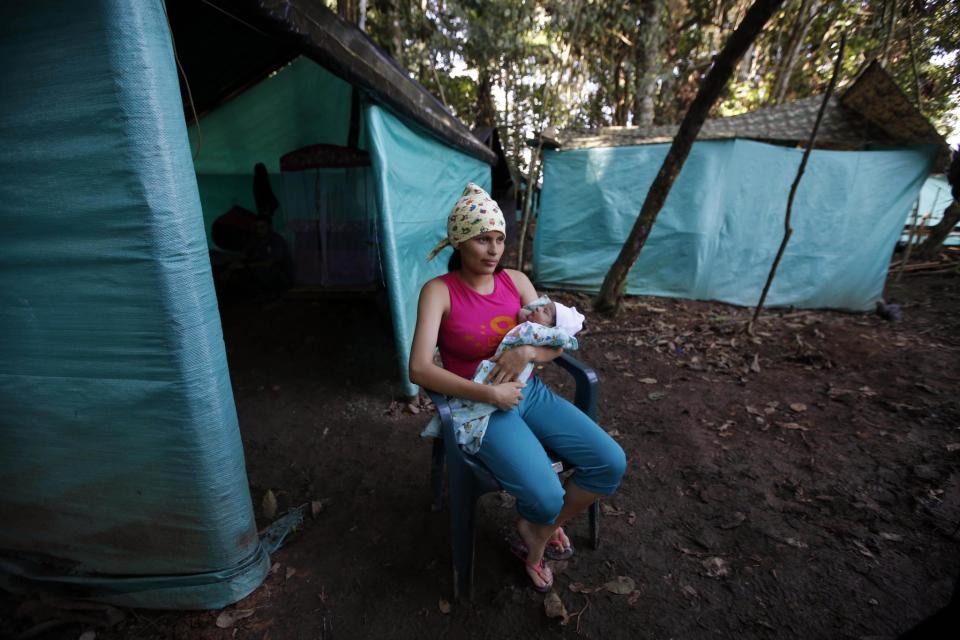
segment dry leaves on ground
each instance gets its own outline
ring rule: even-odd
[[[561,625],[566,625],[569,619],[569,615],[562,601],[557,593],[552,591],[544,597],[544,609],[548,618],[560,618]]]
[[[216,619],[215,623],[218,628],[227,629],[233,627],[239,620],[253,616],[255,612],[255,609],[235,609],[221,612]]]

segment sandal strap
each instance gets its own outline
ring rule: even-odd
[[[542,559],[537,563],[535,564],[529,561],[525,561],[526,566],[534,571],[539,578],[547,585],[552,584],[552,580],[548,580],[546,576],[546,568],[544,564],[544,560]]]

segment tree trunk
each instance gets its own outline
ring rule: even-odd
[[[790,84],[790,80],[809,28],[820,7],[820,0],[801,0],[801,4],[789,36],[785,52],[778,69],[774,87],[771,93],[771,100],[773,104],[780,104],[785,100]]]
[[[642,206],[636,222],[628,238],[606,276],[594,306],[599,312],[612,313],[617,310],[625,288],[628,273],[638,258],[653,225],[672,187],[710,110],[725,88],[738,62],[772,15],[780,6],[784,0],[756,0],[717,56],[712,67],[703,81],[682,122],[659,172],[649,190]]]
[[[659,70],[658,57],[660,41],[660,14],[661,2],[657,0],[642,0],[640,9],[642,26],[640,34],[640,41],[637,50],[635,80],[636,85],[635,89],[633,121],[634,126],[650,126],[654,123],[656,83]]]
[[[492,127],[496,126],[496,109],[493,102],[492,89],[492,83],[489,72],[486,68],[480,68],[478,77],[477,100],[477,112],[475,123],[475,127]]]
[[[944,210],[942,219],[938,224],[931,228],[924,243],[917,250],[916,256],[923,259],[934,259],[940,251],[944,242],[960,221],[960,201],[955,200]]]

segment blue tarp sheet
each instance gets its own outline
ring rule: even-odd
[[[405,394],[414,395],[418,388],[409,381],[407,370],[420,289],[427,280],[444,272],[451,249],[446,249],[429,263],[424,258],[446,234],[447,215],[469,181],[489,189],[491,180],[490,166],[440,143],[407,125],[381,106],[369,104],[364,111],[377,189],[383,268],[394,326],[394,335]]]
[[[936,225],[942,218],[944,210],[951,204],[952,200],[951,188],[945,176],[941,175],[929,176],[924,183],[919,196],[916,222],[928,228]],[[909,230],[915,222],[912,208],[904,222],[905,229],[900,239],[906,243],[909,239]],[[953,232],[943,243],[948,246],[955,246],[960,245],[960,234]],[[926,240],[926,236],[921,234],[915,234],[914,244],[919,244]]]
[[[697,141],[628,278],[627,293],[714,300],[749,306],[757,302],[781,240],[787,197],[803,151],[745,140]],[[929,170],[933,149],[926,147],[877,151],[813,151],[799,187],[792,212],[793,233],[767,300],[768,305],[866,310],[881,296],[892,250]],[[660,167],[669,144],[546,152],[543,192],[534,245],[534,276],[538,286],[597,291],[631,229],[648,189]]]
[[[200,208],[167,23],[161,0],[44,1],[0,4],[0,56],[5,62],[0,83],[0,222],[0,441],[0,586],[24,590],[41,589],[128,606],[168,608],[217,608],[238,600],[260,584],[270,564],[255,527]]]

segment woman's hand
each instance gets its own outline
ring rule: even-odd
[[[526,365],[532,360],[534,355],[531,348],[527,346],[520,346],[513,349],[508,350],[489,359],[496,364],[488,375],[485,381],[491,384],[500,384],[504,382],[516,381]]]
[[[508,411],[518,405],[523,397],[521,391],[526,385],[525,383],[513,381],[495,385],[490,387],[490,389],[493,395],[489,403],[492,404],[502,411]]]

